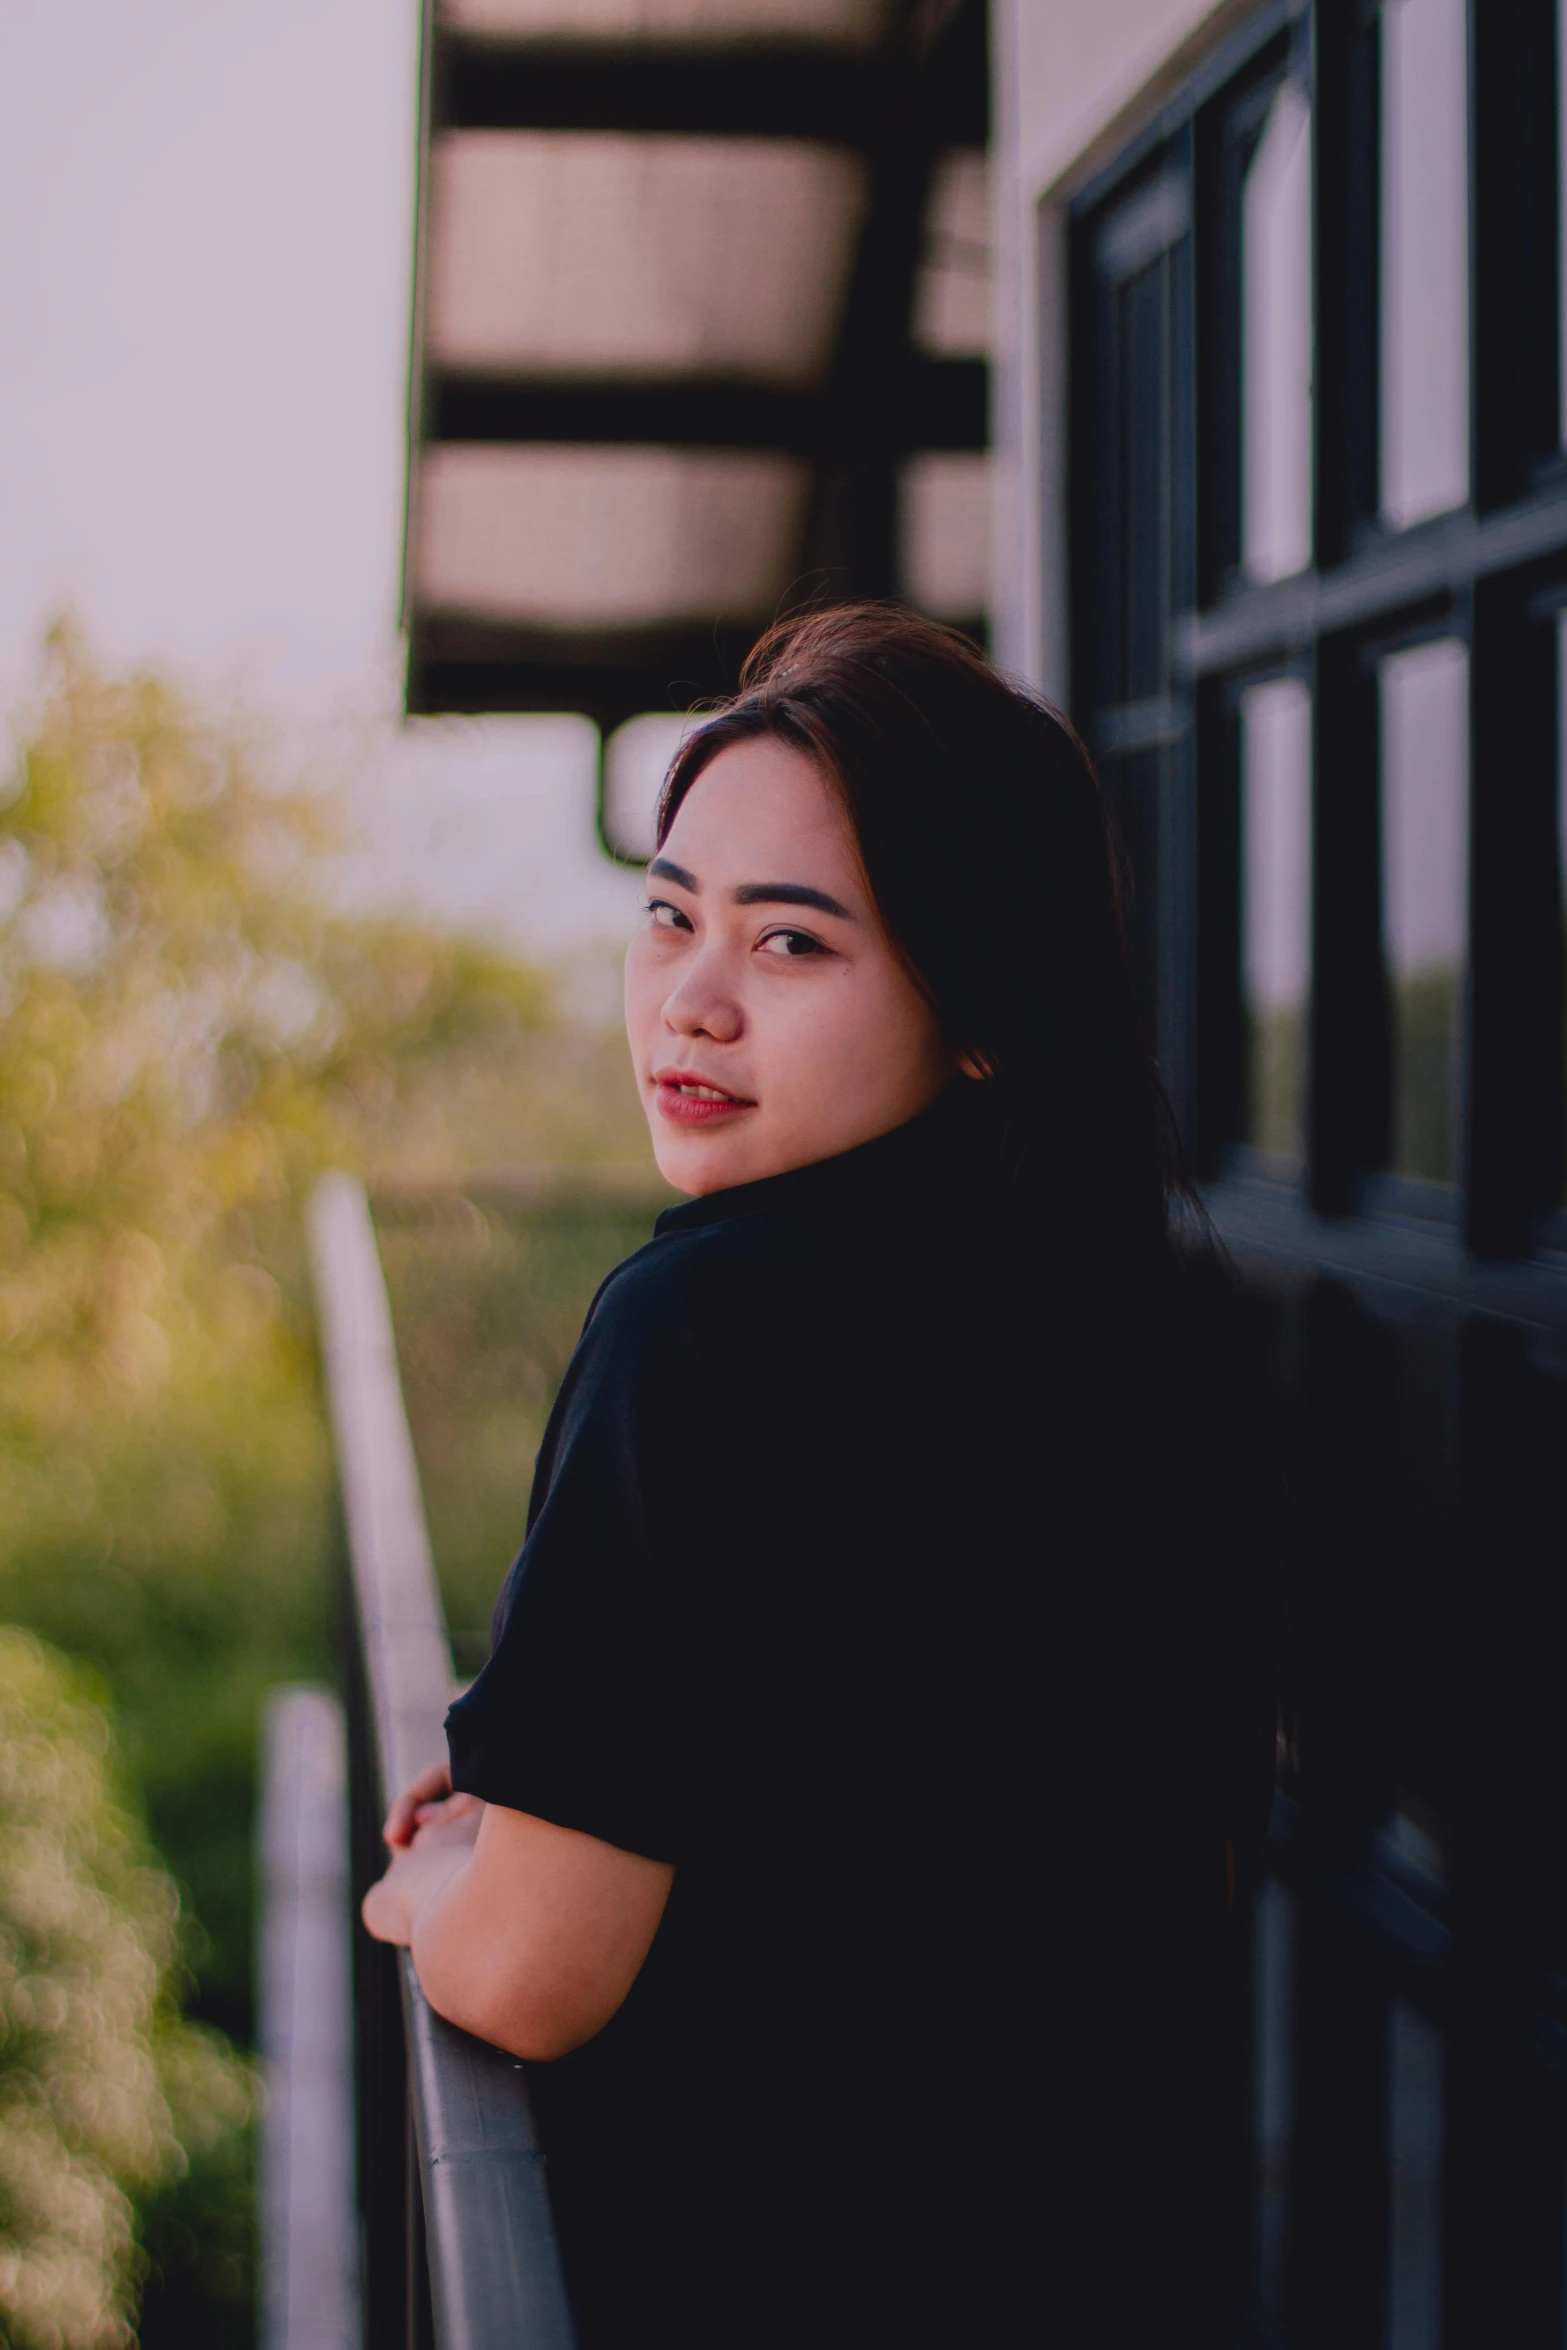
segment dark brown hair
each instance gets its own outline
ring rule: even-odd
[[[999,1160],[1009,1181],[1082,1237],[1164,1249],[1169,1191],[1180,1187],[1167,1111],[1137,1024],[1127,977],[1117,843],[1089,757],[1068,722],[1044,701],[998,674],[958,632],[898,608],[856,603],[777,623],[748,656],[737,693],[684,742],[662,787],[657,834],[662,843],[685,795],[716,754],[740,740],[769,735],[811,757],[839,791],[886,931],[956,1047],[985,1067]]]

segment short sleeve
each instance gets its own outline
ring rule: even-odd
[[[663,1861],[682,1857],[687,1815],[681,1630],[673,1574],[679,1531],[677,1476],[711,1400],[712,1380],[683,1298],[678,1247],[656,1241],[618,1271],[599,1294],[562,1386],[539,1456],[528,1533],[497,1606],[489,1662],[446,1718],[454,1787]]]

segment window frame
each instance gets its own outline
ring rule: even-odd
[[[1445,2036],[1440,2240],[1422,2251],[1448,2341],[1562,2341],[1562,2167],[1567,2158],[1567,1806],[1559,1750],[1559,1530],[1567,1504],[1567,1216],[1563,1215],[1562,937],[1557,624],[1567,605],[1567,461],[1559,444],[1555,0],[1470,0],[1470,504],[1398,530],[1379,514],[1377,0],[1262,0],[1104,166],[1067,198],[1073,709],[1115,795],[1128,752],[1158,763],[1157,839],[1174,853],[1155,877],[1156,1048],[1218,1231],[1239,1270],[1238,1318],[1295,1502],[1284,1503],[1295,1745],[1272,1821],[1264,1869],[1289,1895],[1288,2030],[1247,2039],[1245,2097],[1262,2058],[1287,2078],[1289,2115],[1279,2147],[1260,2145],[1240,2228],[1239,2341],[1385,2343],[1398,2257],[1392,2238],[1395,2001],[1418,2008]],[[1392,1100],[1381,859],[1379,659],[1394,648],[1451,636],[1469,650],[1470,729],[1465,1169],[1459,1187],[1415,1185],[1383,1169]],[[1239,575],[1238,546],[1238,385],[1215,412],[1215,353],[1237,355],[1235,223],[1215,147],[1223,108],[1286,55],[1311,71],[1316,369],[1313,568],[1261,586]],[[1127,709],[1097,698],[1120,519],[1095,480],[1107,400],[1092,275],[1094,241],[1115,204],[1177,164],[1192,176],[1188,322],[1166,338],[1161,415],[1191,419],[1169,472],[1191,522],[1185,572],[1171,563],[1162,676]],[[1239,691],[1285,673],[1312,688],[1312,978],[1306,1170],[1291,1187],[1235,1148],[1243,1064]]]
[[[1556,9],[1544,0],[1469,0],[1470,500],[1453,511],[1397,529],[1381,516],[1379,486],[1379,0],[1265,0],[1070,200],[1073,657],[1073,709],[1106,769],[1111,799],[1128,752],[1150,751],[1157,762],[1159,876],[1139,919],[1154,1008],[1154,1048],[1199,1174],[1210,1180],[1247,1174],[1238,1135],[1238,776],[1225,708],[1237,680],[1298,669],[1313,689],[1313,943],[1305,1197],[1317,1215],[1410,1213],[1457,1225],[1472,1256],[1512,1257],[1563,1244],[1564,1098],[1555,610],[1567,604],[1567,451],[1560,445]],[[1471,682],[1468,986],[1462,1181],[1454,1188],[1402,1184],[1385,1171],[1392,1070],[1380,906],[1378,736],[1374,660],[1394,644],[1443,635],[1467,645]],[[1258,586],[1241,574],[1241,154],[1235,115],[1288,75],[1300,76],[1312,102],[1315,392],[1312,567]],[[1101,432],[1116,400],[1085,357],[1106,340],[1094,307],[1095,247],[1136,191],[1184,174],[1191,211],[1165,356],[1172,532],[1164,670],[1158,690],[1119,704],[1107,697],[1102,663],[1118,515],[1103,528]]]

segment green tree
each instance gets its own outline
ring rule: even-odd
[[[620,1048],[562,1018],[545,974],[412,921],[344,919],[315,883],[334,836],[331,794],[288,782],[254,729],[196,709],[154,675],[104,676],[70,627],[54,631],[0,800],[0,1614],[97,1668],[112,1699],[127,1770],[183,1898],[178,1931],[192,2014],[241,2044],[250,2037],[251,1823],[257,1718],[268,1685],[330,1669],[331,1475],[300,1236],[303,1194],[327,1162],[388,1176],[451,1172],[466,1161],[624,1156],[643,1147]],[[181,2042],[183,2069],[167,2088],[175,2138],[198,2158],[188,2178],[126,2170],[154,2267],[144,2340],[244,2341],[249,2322],[248,2195],[242,2132],[212,2131],[213,2097],[197,2087],[202,2049],[227,2062],[216,2037]]]
[[[129,2341],[143,2262],[135,2241],[133,2203],[191,2175],[190,2141],[199,2167],[240,2169],[255,2098],[252,2075],[218,2036],[183,2023],[175,2007],[178,1894],[149,1849],[119,1780],[106,1712],[81,1672],[22,1632],[0,1629],[0,2333],[10,2350],[113,2350]]]

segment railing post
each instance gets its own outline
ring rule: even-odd
[[[397,1953],[357,1930],[353,1930],[354,2061],[361,2284],[366,2350],[404,2350],[408,2333],[408,2264],[406,2260],[408,2089]],[[355,1910],[385,1861],[379,1826],[383,1811],[369,1712],[370,1703],[346,1560],[341,1561],[339,1638],[349,1738],[351,1901]]]
[[[391,1318],[366,1194],[355,1179],[334,1173],[321,1179],[310,1205],[310,1242],[348,1551],[354,1641],[363,1675],[367,1794],[379,1812],[395,1790],[444,1753],[443,1717],[455,1683],[398,1372]],[[572,2350],[573,2333],[524,2068],[512,2058],[454,2029],[429,2009],[406,1953],[397,1964],[436,2350]],[[405,2341],[420,2343],[418,2293],[404,2307]],[[383,2168],[397,2176],[401,2146],[378,2148]],[[356,1819],[356,1851],[365,1852],[374,1826]],[[401,2254],[416,2285],[415,2247],[405,2233]],[[388,2247],[367,2242],[367,2260],[384,2259]]]
[[[362,2339],[355,2222],[348,1922],[343,1911],[349,1866],[344,1724],[341,1707],[331,1690],[299,1685],[273,1690],[264,1719],[260,1847],[261,1931],[258,1954],[261,2036],[268,2092],[261,2133],[261,2350],[358,2350]]]

